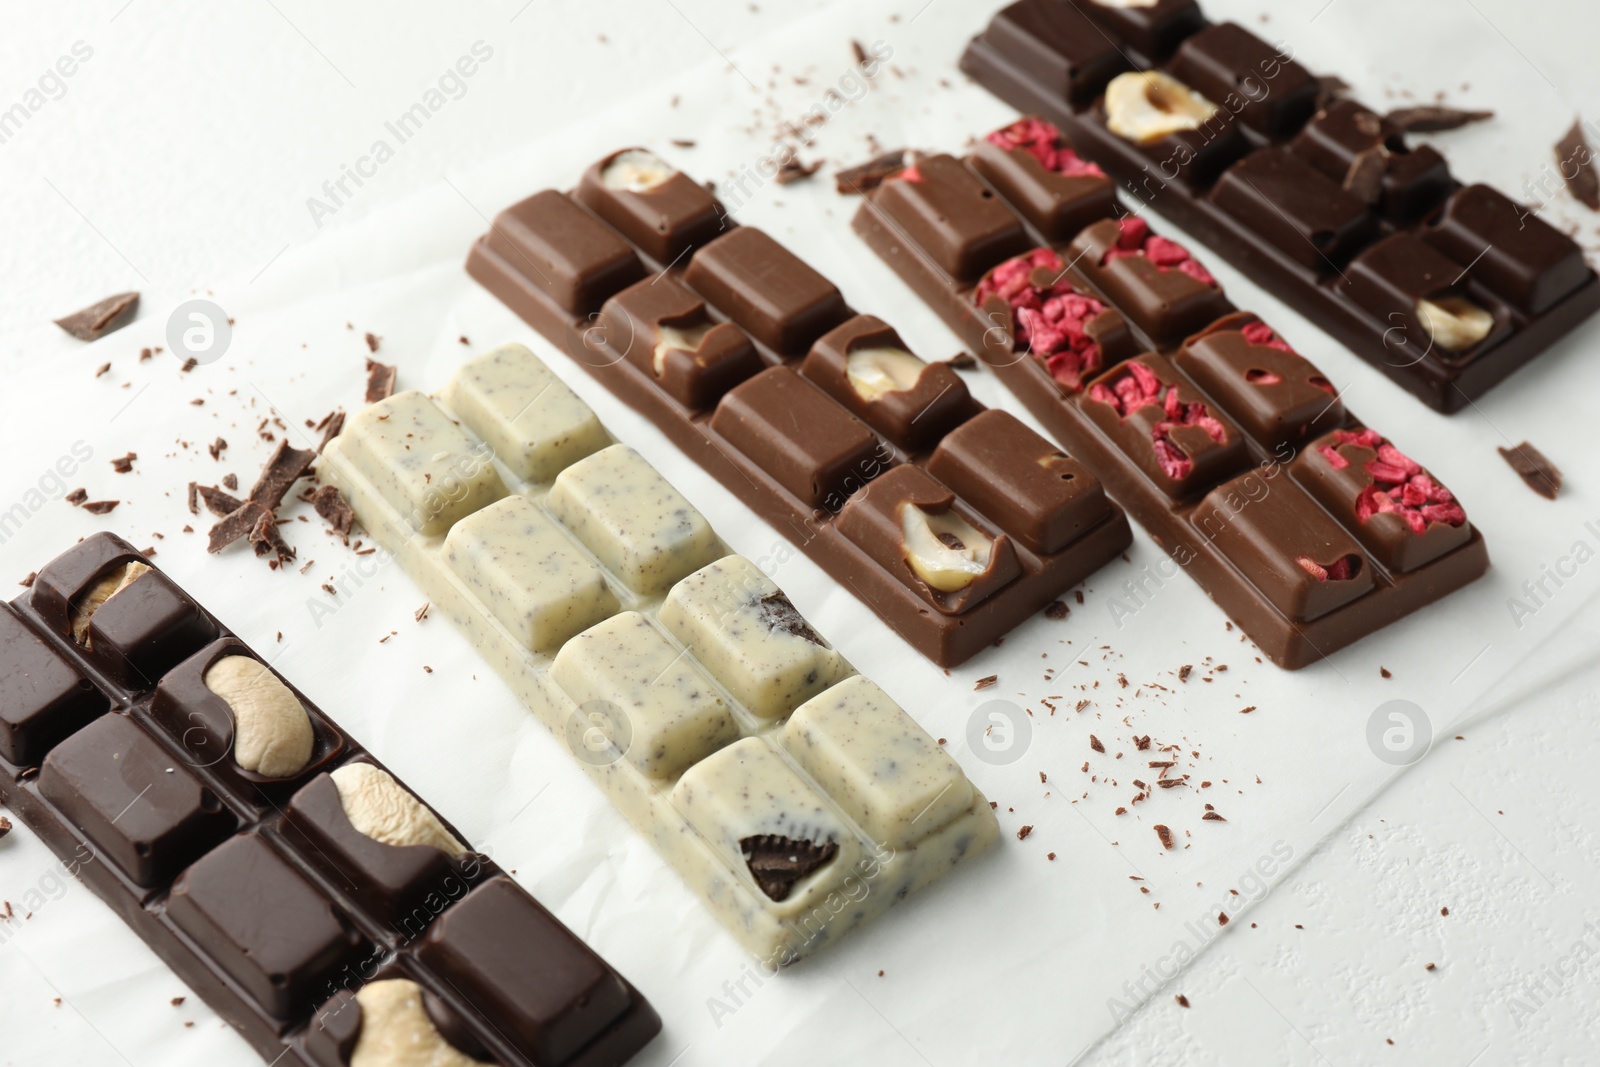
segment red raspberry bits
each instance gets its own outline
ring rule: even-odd
[[[986,136],[988,141],[1006,150],[1023,149],[1035,157],[1044,168],[1067,177],[1107,177],[1099,166],[1080,157],[1070,146],[1056,126],[1038,118],[1025,118]]]
[[[1335,444],[1321,446],[1320,451],[1335,469],[1347,468],[1348,462],[1336,449],[1348,443],[1375,451],[1375,457],[1367,462],[1364,469],[1373,482],[1360,492],[1356,504],[1357,517],[1364,523],[1377,514],[1391,513],[1401,515],[1415,535],[1425,533],[1429,524],[1435,522],[1458,527],[1466,522],[1464,511],[1451,492],[1425,472],[1422,467],[1388,442],[1376,431],[1369,429],[1360,431],[1336,431]]]
[[[1305,556],[1296,557],[1296,563],[1309,574],[1319,581],[1340,581],[1352,579],[1359,574],[1361,567],[1361,560],[1359,556],[1351,554],[1342,557],[1330,565],[1324,566]]]
[[[1248,343],[1253,345],[1271,347],[1294,355],[1295,350],[1277,334],[1270,326],[1263,322],[1257,321],[1244,326],[1240,332]]]
[[[1102,370],[1102,349],[1087,333],[1087,325],[1107,309],[1102,301],[1078,292],[1066,276],[1061,259],[1054,251],[1042,248],[1000,264],[981,280],[975,292],[975,303],[981,306],[991,297],[1001,297],[1011,307],[1017,347],[1042,361],[1054,380],[1072,393],[1082,389],[1084,379]],[[1040,267],[1054,272],[1054,280],[1047,288],[1033,284],[1032,275]]]
[[[1123,257],[1142,254],[1161,271],[1176,269],[1209,286],[1216,287],[1218,282],[1183,246],[1169,239],[1152,234],[1147,222],[1140,216],[1126,216],[1118,221],[1119,237],[1115,245],[1107,250],[1100,260],[1101,266]]]
[[[1152,429],[1153,444],[1158,463],[1169,478],[1180,481],[1193,470],[1193,460],[1169,439],[1172,430],[1179,426],[1190,425],[1200,426],[1217,444],[1225,443],[1227,436],[1223,423],[1210,414],[1204,403],[1197,401],[1185,403],[1180,400],[1177,388],[1161,382],[1152,370],[1142,363],[1132,362],[1125,365],[1125,371],[1108,386],[1099,382],[1090,388],[1090,398],[1109,405],[1124,419],[1144,406],[1156,405],[1162,409],[1166,417],[1156,422]]]

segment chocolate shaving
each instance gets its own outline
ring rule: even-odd
[[[864,66],[868,61],[868,54],[860,42],[853,38],[850,42],[852,53],[858,66]]]
[[[322,452],[332,440],[338,436],[342,431],[346,418],[345,412],[338,410],[327,416],[319,426],[323,431],[323,437],[317,448],[318,453]]]
[[[1097,753],[1104,753],[1106,750],[1103,744],[1094,734],[1089,735],[1090,748]]]
[[[1535,447],[1526,441],[1512,449],[1498,448],[1499,453],[1528,487],[1546,499],[1555,499],[1561,489],[1563,478],[1561,471]]]
[[[977,680],[974,686],[974,691],[980,691],[998,683],[998,675],[989,675]]]
[[[30,588],[34,585],[37,578],[37,572],[31,572],[23,579],[18,584],[24,588]]]
[[[1018,840],[1025,840],[1031,833],[1034,827],[1030,824],[1025,824],[1018,829],[1016,836]]]
[[[1390,111],[1383,118],[1402,133],[1419,132],[1439,132],[1457,129],[1472,123],[1493,119],[1495,112],[1488,110],[1465,110],[1439,105],[1424,105]]]
[[[1214,811],[1207,811],[1202,816],[1202,821],[1213,821],[1226,822],[1227,820],[1221,815]]]
[[[781,164],[775,176],[776,184],[785,185],[809,178],[822,168],[823,162],[819,160],[809,164],[802,163],[791,156]]]
[[[764,893],[774,901],[785,901],[798,882],[831,861],[838,852],[838,845],[831,841],[824,843],[793,839],[777,835],[756,835],[740,840],[741,851],[753,876]]]
[[[1175,1002],[1181,1007],[1186,1008],[1190,1008],[1190,1003],[1187,997],[1181,993],[1179,994],[1175,994]]]
[[[0,838],[2,838],[11,831],[12,825],[9,819],[0,815]]]
[[[1153,827],[1159,838],[1164,849],[1171,850],[1175,848],[1175,841],[1174,836],[1170,828],[1163,824],[1155,824]]]
[[[894,175],[915,163],[919,153],[910,149],[898,149],[877,156],[863,163],[844,168],[835,172],[836,192],[841,195],[863,195],[879,187],[885,179]]]
[[[237,511],[243,506],[244,502],[221,489],[214,487],[196,486],[196,492],[208,511],[219,517],[225,517]]]
[[[374,353],[379,350],[380,342],[380,338],[376,335],[367,331],[364,335],[365,342],[368,347],[370,352]]]
[[[1375,145],[1359,153],[1354,157],[1342,183],[1344,189],[1368,206],[1375,206],[1381,198],[1388,165],[1387,153],[1381,145]]]
[[[131,322],[141,295],[137,292],[126,292],[105,299],[88,307],[56,320],[55,324],[74,337],[86,341],[93,341]]]
[[[133,464],[137,459],[137,454],[131,451],[122,457],[114,458],[110,461],[114,471],[119,474],[132,472]]]
[[[691,149],[695,147],[697,143],[694,139],[676,138],[670,140],[670,143],[679,148],[686,149]],[[465,343],[464,337],[462,342]]]
[[[780,591],[762,596],[756,603],[761,622],[771,631],[781,631],[804,639],[819,646],[827,647],[825,642],[800,614],[786,595]]]
[[[1070,612],[1070,607],[1064,602],[1060,600],[1053,601],[1045,610],[1044,615],[1048,618],[1054,620],[1058,620],[1066,618]]]
[[[208,446],[208,452],[214,460],[220,461],[221,454],[228,448],[228,442],[219,436],[212,444]]]
[[[221,481],[223,487],[231,492],[238,490],[238,479],[236,474],[231,472],[224,475]]]
[[[277,531],[276,511],[295,481],[307,473],[316,457],[316,452],[293,449],[286,440],[279,444],[247,497],[210,530],[208,552],[216,553],[243,537],[247,536],[258,558],[275,552],[277,563],[286,563],[296,555]]]
[[[1556,145],[1555,150],[1559,169],[1572,196],[1591,210],[1600,211],[1600,174],[1596,173],[1593,156],[1584,133],[1582,121],[1578,120]]]
[[[366,403],[371,404],[386,399],[392,395],[396,387],[397,371],[396,367],[383,364],[369,358],[366,362],[368,377],[365,398]]]
[[[83,505],[88,498],[87,490],[81,487],[67,493],[64,497],[65,501],[75,507]]]
[[[338,488],[326,485],[317,489],[310,499],[316,512],[347,542],[355,519],[353,510]]]
[[[86,511],[97,516],[109,514],[117,508],[121,502],[120,500],[105,500],[84,503],[82,507]]]

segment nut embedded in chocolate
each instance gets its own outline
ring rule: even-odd
[[[1199,129],[1218,114],[1218,106],[1175,78],[1158,71],[1123,73],[1110,81],[1104,97],[1108,128],[1113,133],[1136,144],[1150,144],[1174,133]]]
[[[137,309],[140,297],[139,292],[127,292],[109,297],[97,303],[55,321],[56,325],[80,340],[93,341],[126,325],[132,318]]]
[[[832,860],[839,849],[835,842],[819,843],[773,835],[759,835],[741,839],[740,847],[749,868],[763,892],[774,901],[786,900],[797,883]]]

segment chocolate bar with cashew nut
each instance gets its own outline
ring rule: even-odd
[[[1154,232],[1142,217],[1112,212],[1111,180],[1046,121],[1028,118],[992,133],[967,160],[935,155],[883,180],[864,200],[852,223],[856,231],[1001,378],[1060,443],[1087,465],[1107,488],[1276,664],[1293,669],[1311,663],[1482,575],[1488,563],[1483,541],[1448,488],[1346,410],[1332,382],[1256,315],[1236,310],[1211,272],[1184,246]],[[1401,255],[1359,275],[1362,293],[1401,289],[1414,281]],[[918,222],[937,213],[938,230]]]
[[[1125,517],[1083,465],[1008,415],[983,409],[951,366],[920,360],[888,323],[852,310],[836,286],[760,229],[734,225],[712,193],[650,152],[627,148],[590,166],[571,195],[545,190],[505,210],[469,253],[468,272],[624,401],[650,418],[683,450],[881,617],[907,643],[940,666],[955,666],[986,649],[1121,553],[1132,539]],[[973,262],[1016,253],[1030,243],[1008,208],[997,200],[985,220],[956,233],[939,203],[922,204],[905,220],[959,272]],[[995,508],[984,486],[1009,484],[1031,495]],[[966,444],[980,435],[1005,445],[980,450]]]
[[[0,607],[0,800],[268,1062],[314,1067],[393,1062],[589,1067],[623,1063],[656,1036],[661,1020],[639,992],[217,619],[126,542],[104,532],[84,540],[41,570],[28,594]]]
[[[1152,207],[1436,411],[1456,413],[1542,353],[1600,308],[1600,282],[1574,240],[1489,185],[1460,183],[1434,146],[1409,143],[1401,126],[1348,98],[1332,94],[1291,53],[1235,23],[1210,24],[1194,0],[1080,0],[1018,0],[998,12],[962,56],[961,68],[1004,101],[1056,125],[1081,166],[1103,168],[1139,210]],[[1025,215],[1030,210],[989,166],[996,150],[981,147],[973,165]],[[1076,219],[1046,237],[1066,243],[1084,223]]]

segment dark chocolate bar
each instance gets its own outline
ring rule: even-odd
[[[0,611],[0,798],[193,989],[271,1063],[334,1067],[401,1045],[436,1062],[585,1067],[622,1064],[655,1036],[661,1021],[641,995],[485,856],[476,852],[339,727],[126,542],[103,532],[83,541],[39,572],[30,591]]]
[[[1153,232],[1142,217],[1112,214],[1109,177],[1091,171],[1068,140],[1042,119],[1026,119],[991,135],[966,161],[936,155],[882,181],[854,216],[855,231],[991,366],[1050,432],[1096,473],[1105,486],[1276,664],[1292,669],[1306,665],[1479,577],[1489,564],[1483,541],[1451,494],[1416,464],[1346,411],[1332,383],[1256,316],[1234,309],[1211,274],[1182,246]],[[1003,254],[983,237],[1004,228],[995,210],[1009,206],[1032,247],[1018,255]],[[939,234],[902,224],[932,203],[946,216]],[[1376,269],[1367,285],[1378,294],[1389,274]],[[1323,230],[1331,250],[1339,239],[1332,227]],[[957,248],[948,235],[964,234],[968,245]]]
[[[962,69],[1003,100],[1059,126],[1076,155],[1110,172],[1138,204],[1152,206],[1435,410],[1457,412],[1555,343],[1600,307],[1600,282],[1576,242],[1488,185],[1461,185],[1435,148],[1408,145],[1401,128],[1351,99],[1322,99],[1318,81],[1284,49],[1233,23],[1209,24],[1193,0],[1167,0],[1136,6],[1102,0],[1019,0],[998,12],[961,58]],[[1036,204],[1022,200],[990,163],[994,150],[981,148],[972,166],[1054,243],[1071,236],[1039,225]]]
[[[589,167],[572,196],[546,190],[506,210],[469,254],[468,271],[554,344],[561,346],[619,397],[652,419],[675,443],[873,609],[912,646],[943,667],[962,663],[1122,552],[1131,541],[1126,519],[1087,470],[1005,413],[985,411],[949,366],[922,363],[884,321],[852,311],[834,285],[761,230],[734,225],[710,192],[644,150],[628,148]],[[898,222],[958,274],[1028,247],[1029,235],[1002,202],[982,217],[948,212],[938,203],[905,196]],[[928,160],[930,189],[952,183],[951,201],[964,204],[987,188],[958,161]],[[1058,471],[1047,490],[1023,502],[995,498],[992,484],[1030,486],[1042,464]],[[982,433],[990,438],[984,449],[960,444]],[[895,212],[897,192],[875,194]]]

